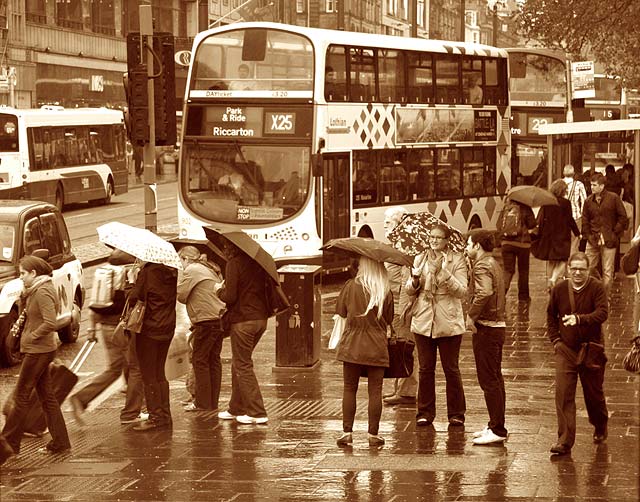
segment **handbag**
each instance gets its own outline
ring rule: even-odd
[[[389,366],[385,369],[384,378],[407,378],[413,373],[414,365],[414,359],[413,354],[415,343],[411,340],[397,337],[394,329],[390,326],[392,335],[388,337],[387,342],[389,357]]]
[[[25,327],[26,319],[26,309],[23,309],[20,313],[18,317],[11,327],[9,331],[9,336],[13,338],[20,339]]]
[[[623,367],[628,371],[636,374],[640,374],[640,335],[632,338],[632,345],[630,349],[623,359]]]
[[[125,322],[125,329],[133,333],[140,333],[142,329],[146,307],[146,303],[142,300],[138,300],[131,310],[128,313]]]
[[[343,317],[337,314],[333,316],[334,323],[332,331],[330,337],[328,345],[328,349],[332,350],[336,349],[344,331],[346,324],[346,318]]]

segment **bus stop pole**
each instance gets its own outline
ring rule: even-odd
[[[143,175],[144,185],[145,228],[153,232],[157,232],[157,197],[155,143],[155,137],[154,78],[154,60],[152,52],[148,48],[153,48],[153,22],[151,5],[140,5],[139,9],[141,44],[141,62],[146,62],[147,70],[148,115],[149,141],[144,147],[144,171]]]

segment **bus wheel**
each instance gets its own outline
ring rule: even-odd
[[[20,348],[20,339],[10,336],[9,332],[11,327],[18,317],[18,313],[17,309],[13,308],[0,324],[0,362],[5,366],[11,366],[19,363],[21,359]]]
[[[55,201],[54,203],[57,208],[61,211],[62,211],[64,204],[64,193],[62,188],[59,184],[56,189],[55,197]]]
[[[78,294],[75,294],[74,300],[71,312],[71,319],[69,325],[58,331],[60,340],[64,343],[74,343],[78,337],[80,328],[81,312],[80,300]]]
[[[109,177],[107,181],[106,190],[106,197],[102,199],[101,198],[98,202],[103,205],[107,205],[111,203],[112,195],[113,197],[114,191],[113,180]]]

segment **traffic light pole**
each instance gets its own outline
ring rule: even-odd
[[[141,44],[141,54],[140,61],[147,66],[148,117],[149,137],[149,142],[144,145],[144,170],[143,174],[144,190],[145,228],[153,232],[157,232],[157,203],[156,164],[155,145],[156,147],[155,126],[154,85],[154,65],[153,54],[147,47],[153,48],[153,30],[152,9],[151,5],[139,5],[139,12]]]

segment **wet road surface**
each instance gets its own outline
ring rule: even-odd
[[[472,446],[472,433],[483,428],[488,418],[483,397],[476,379],[470,334],[463,337],[460,362],[467,403],[465,428],[448,428],[443,377],[439,364],[436,372],[438,409],[434,426],[415,429],[415,412],[410,406],[384,407],[379,433],[388,441],[381,448],[368,447],[366,429],[366,382],[361,379],[353,448],[341,449],[334,443],[341,431],[342,370],[332,351],[326,350],[339,281],[323,285],[321,363],[312,370],[291,369],[274,371],[276,331],[273,319],[253,358],[269,416],[268,425],[241,425],[220,420],[215,412],[184,412],[180,403],[188,397],[183,378],[171,382],[173,430],[138,433],[118,423],[123,396],[117,392],[85,415],[88,426],[81,427],[74,422],[67,403],[63,406],[73,448],[70,453],[50,456],[35,452],[48,438],[23,440],[22,453],[2,466],[0,478],[1,500],[96,501],[100,500],[165,501],[450,501],[483,500],[638,501],[640,450],[639,438],[640,377],[625,372],[620,365],[633,335],[633,317],[640,309],[629,279],[619,276],[615,284],[609,321],[605,324],[608,364],[604,382],[610,416],[608,441],[594,445],[580,388],[577,392],[578,434],[571,456],[552,458],[548,452],[556,437],[553,356],[544,328],[546,298],[543,263],[534,260],[531,275],[532,304],[519,307],[512,290],[508,298],[508,327],[503,359],[503,371],[506,385],[508,442],[499,446]],[[230,347],[227,339],[223,351],[223,385],[220,405],[223,410],[230,394]]]

